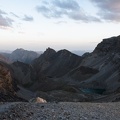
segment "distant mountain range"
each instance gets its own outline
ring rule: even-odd
[[[5,61],[7,62],[10,63],[8,62],[13,62],[18,61],[26,63],[31,63],[31,61],[40,56],[43,52],[41,51],[33,51],[25,50],[21,48],[17,49],[13,51],[5,50],[0,50],[0,57],[2,61],[2,58],[7,60]],[[87,53],[85,51],[77,50],[71,52],[75,54],[77,54],[75,55],[81,56],[85,53]]]
[[[38,57],[40,54],[37,53],[37,52],[25,50],[21,48],[19,49],[14,50],[12,53],[0,53],[4,56],[4,58],[5,56],[8,61],[9,62],[13,62],[18,61],[26,63],[31,63],[31,61]]]
[[[75,54],[65,49],[57,51],[51,48],[46,49],[46,51],[40,55],[32,51],[27,51],[22,49],[18,49],[11,53],[8,58],[9,59],[14,62],[10,64],[4,63],[7,70],[12,77],[8,76],[15,84],[19,86],[19,90],[14,92],[20,97],[28,101],[32,97],[41,97],[51,102],[55,101],[59,102],[60,101],[97,101],[101,102],[108,101],[106,102],[116,101],[120,101],[120,36],[116,36],[118,37],[113,37],[105,39],[100,43],[99,43],[95,49],[92,53],[86,53],[81,56]],[[6,62],[3,56],[1,56],[1,60]],[[2,78],[6,81],[8,80],[6,77]],[[1,70],[0,74],[4,74]],[[3,88],[7,91],[7,87]],[[29,91],[29,93],[25,91]],[[17,86],[16,87],[18,90]]]
[[[12,51],[10,50],[0,50],[0,53],[12,53]]]

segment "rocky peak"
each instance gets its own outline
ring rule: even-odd
[[[120,52],[120,36],[116,36],[118,37],[114,37],[103,39],[103,41],[97,45],[97,46],[93,52],[93,53],[97,53],[100,54],[98,53],[102,54],[100,53],[105,54],[109,53],[114,52],[112,53],[116,52]]]
[[[48,47],[44,53],[43,54],[44,56],[49,58],[50,57],[56,53],[57,52],[53,49]]]
[[[22,48],[18,48],[14,51],[24,51],[24,49]]]

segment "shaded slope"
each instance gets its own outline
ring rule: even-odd
[[[18,62],[15,62],[11,64],[11,69],[12,67],[14,77],[16,80],[17,84],[22,85],[20,86],[28,87],[32,85],[33,83],[34,81],[35,83],[36,77],[36,73],[34,69],[31,65],[21,62],[17,61]]]

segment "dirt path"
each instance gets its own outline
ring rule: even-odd
[[[12,107],[9,108],[8,111],[3,112],[0,112],[0,120],[120,120],[120,104],[119,102],[113,103],[75,103],[67,102],[69,103],[64,102],[62,103],[49,103],[45,104],[33,103],[20,103],[16,104],[12,103]],[[0,107],[1,110],[4,107]],[[11,106],[11,102],[9,105]],[[8,103],[5,104],[8,105]]]

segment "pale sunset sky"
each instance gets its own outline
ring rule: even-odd
[[[93,50],[99,42],[101,42],[103,38],[106,38],[120,35],[120,0],[0,0],[0,50],[14,50],[17,48],[21,48],[29,50],[44,51],[48,46],[56,50],[62,49],[75,50]]]

